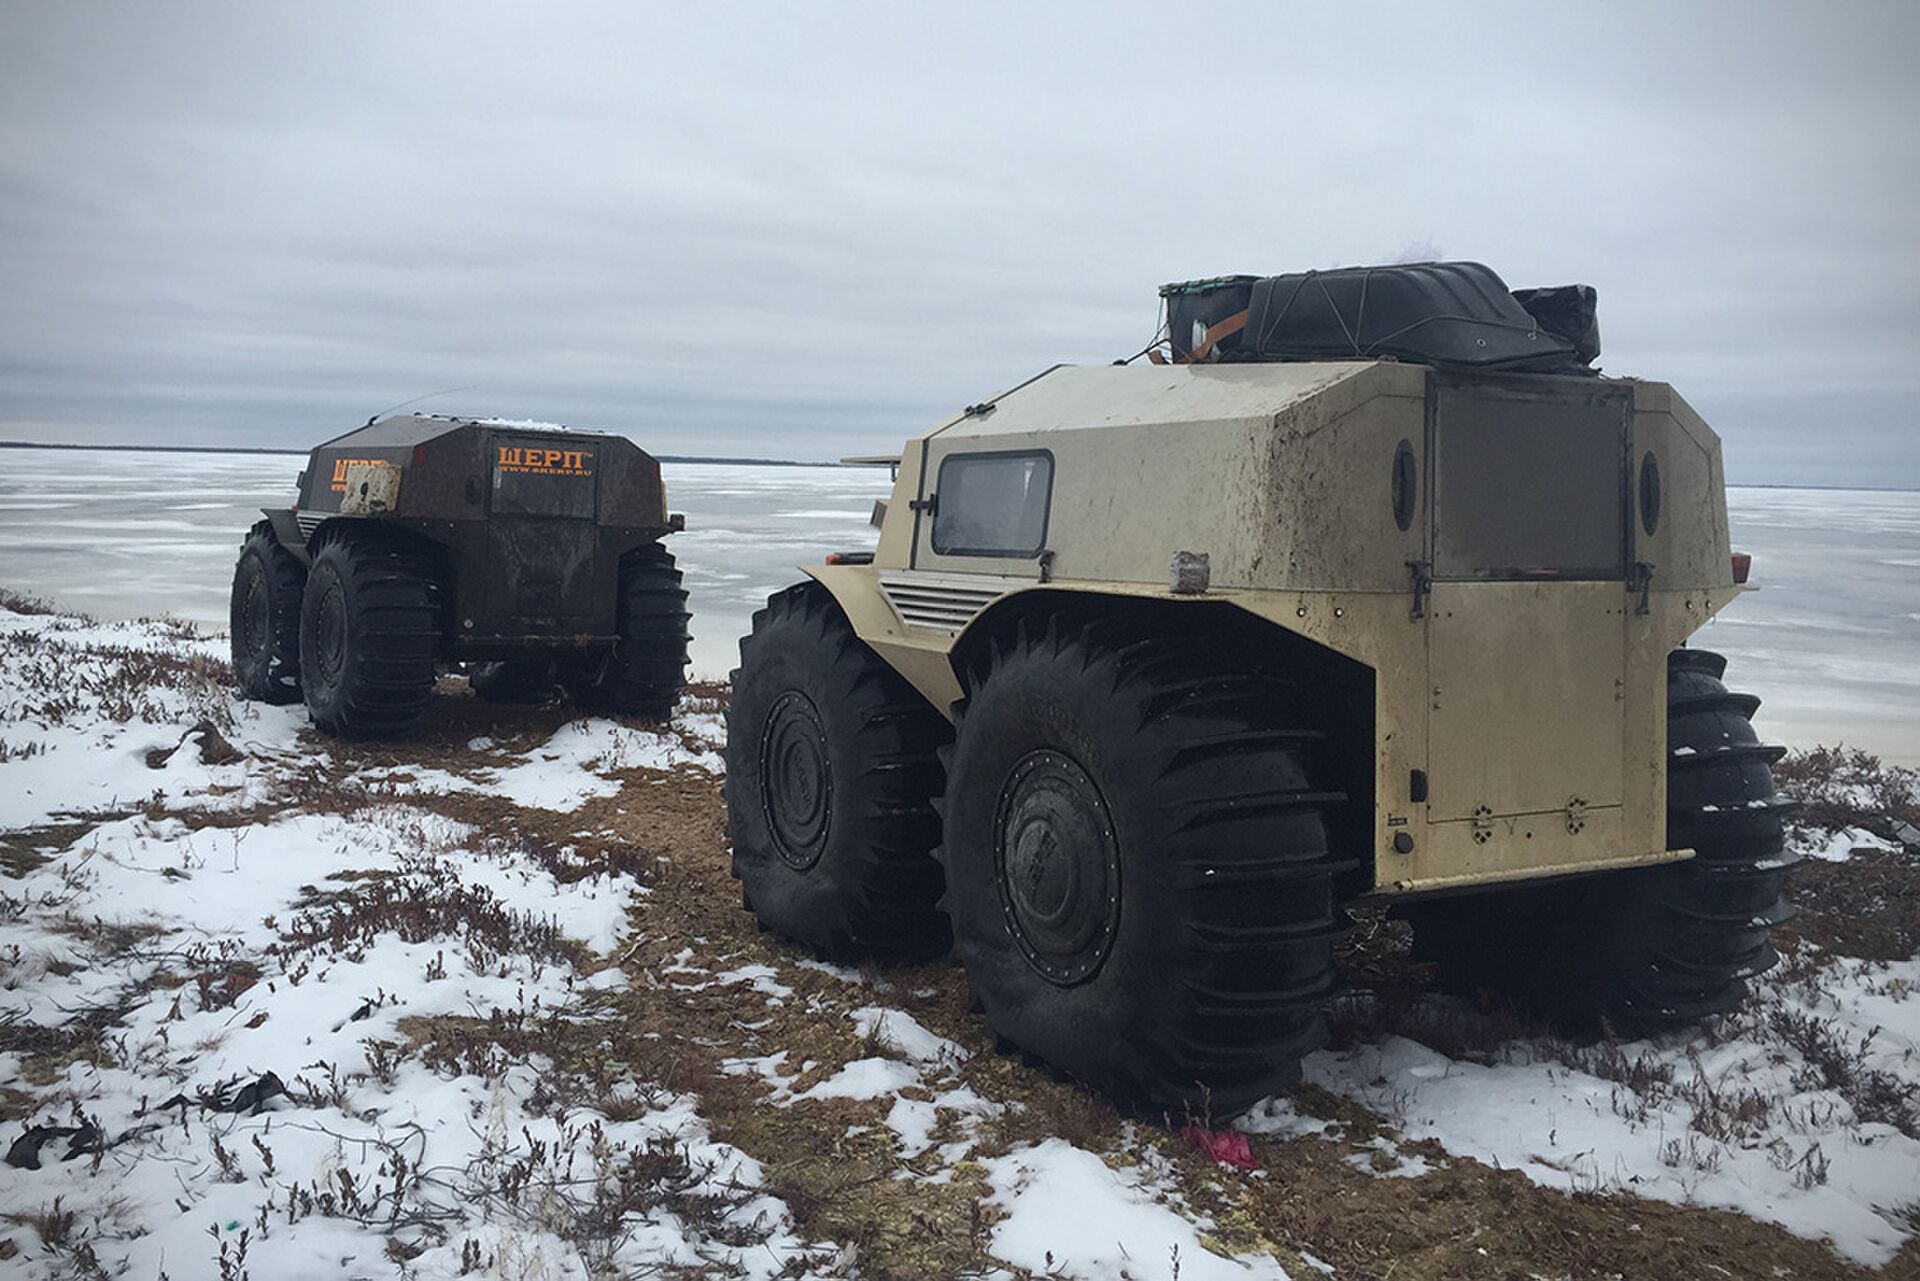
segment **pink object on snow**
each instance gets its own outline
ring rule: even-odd
[[[1197,1125],[1190,1125],[1181,1131],[1182,1137],[1205,1152],[1217,1162],[1242,1170],[1258,1169],[1258,1164],[1252,1155],[1247,1136],[1238,1131],[1213,1132]]]

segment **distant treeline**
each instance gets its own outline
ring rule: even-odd
[[[96,444],[60,442],[0,441],[0,448],[81,450],[120,452],[164,452],[175,453],[277,455],[307,456],[308,450],[269,447]],[[660,462],[682,464],[740,465],[805,467],[844,465],[839,463],[769,458],[747,458],[708,456],[654,455]]]

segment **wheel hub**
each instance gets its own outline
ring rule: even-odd
[[[1057,751],[1033,751],[1014,765],[1001,792],[994,829],[995,874],[1005,920],[1013,940],[1036,971],[1056,985],[1070,986],[1095,974],[1110,951],[1119,920],[1120,868],[1118,847],[1106,803],[1091,779],[1074,760]]]
[[[260,655],[268,650],[270,642],[270,626],[268,593],[262,579],[256,575],[249,581],[243,603],[241,636],[245,655],[251,657]]]
[[[761,737],[761,771],[766,819],[781,859],[800,871],[811,868],[819,859],[827,843],[832,815],[833,789],[825,726],[812,700],[796,690],[783,693],[770,710]]]
[[[337,584],[329,584],[318,602],[316,621],[315,650],[321,675],[328,684],[336,683],[345,665],[346,635],[346,612],[343,592]]]

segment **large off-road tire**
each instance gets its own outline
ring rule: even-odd
[[[946,909],[976,997],[999,1037],[1133,1106],[1230,1117],[1298,1077],[1300,1057],[1324,1043],[1323,1001],[1337,988],[1331,941],[1346,919],[1335,900],[1334,876],[1345,867],[1330,850],[1326,814],[1347,799],[1314,779],[1310,763],[1323,735],[1299,722],[1293,684],[1264,665],[1259,649],[1216,639],[1198,647],[1150,622],[1078,621],[1072,613],[1028,617],[969,673],[943,802]]]
[[[546,659],[469,662],[466,668],[469,685],[476,698],[494,704],[532,704],[546,701],[557,689],[554,662]]]
[[[567,681],[569,692],[580,705],[660,721],[670,716],[684,691],[689,642],[687,593],[672,554],[658,543],[648,543],[627,553],[621,560],[617,614],[618,641],[610,653],[600,655],[572,671]]]
[[[726,796],[733,873],[743,884],[743,898],[766,927],[806,944],[827,959],[921,959],[946,953],[950,939],[946,918],[937,910],[942,874],[931,852],[940,836],[932,801],[942,786],[937,750],[951,738],[946,720],[855,635],[843,612],[823,588],[811,583],[777,593],[754,617],[752,634],[743,639],[727,715]]]
[[[354,531],[331,539],[316,553],[306,583],[300,619],[300,663],[304,699],[315,724],[324,731],[345,737],[389,736],[406,732],[418,723],[432,693],[441,631],[438,585],[431,558],[418,546],[384,533]]]
[[[1668,847],[1696,852],[1685,862],[1411,907],[1418,954],[1438,962],[1444,979],[1457,988],[1498,991],[1544,1013],[1577,1019],[1603,1018],[1616,1031],[1638,1034],[1677,1027],[1735,1008],[1746,996],[1746,982],[1778,961],[1768,932],[1793,914],[1781,896],[1783,870],[1796,859],[1785,851],[1784,813],[1790,804],[1776,790],[1770,767],[1785,750],[1759,744],[1751,720],[1760,700],[1728,691],[1722,681],[1726,659],[1705,651],[1681,649],[1668,657]]]
[[[273,704],[287,704],[300,700],[299,638],[301,599],[306,572],[296,557],[279,542],[268,521],[257,522],[243,541],[235,570],[230,601],[231,659],[241,697]]]
[[[1729,692],[1722,681],[1728,660],[1708,651],[1681,649],[1668,656],[1668,848],[1693,848],[1695,859],[1667,869],[1656,882],[1650,929],[1621,959],[1632,966],[1622,994],[1628,1008],[1647,1022],[1681,1022],[1734,1008],[1746,996],[1746,980],[1770,969],[1778,960],[1768,932],[1794,915],[1782,895],[1784,870],[1798,858],[1786,852],[1784,817],[1793,804],[1777,791],[1771,767],[1785,755],[1785,748],[1760,744],[1751,720],[1761,701],[1756,696]]]

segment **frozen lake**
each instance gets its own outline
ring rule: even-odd
[[[1731,654],[1735,685],[1763,696],[1762,736],[1803,746],[1844,741],[1905,764],[1920,764],[1920,492],[1735,489],[1729,495],[1735,547],[1755,554],[1754,581],[1762,586],[1712,623],[1696,642]],[[6,449],[0,457],[0,585],[110,619],[164,613],[223,628],[233,554],[260,507],[291,502],[297,456]],[[672,510],[687,512],[690,529],[670,540],[692,595],[695,673],[723,676],[737,660],[736,641],[768,594],[796,580],[795,566],[816,561],[829,550],[871,547],[870,506],[890,489],[885,469],[666,464]]]
[[[241,537],[265,507],[291,504],[302,456],[9,449],[0,452],[0,585],[96,616],[118,619],[165,613],[224,630],[233,562]],[[819,561],[827,551],[871,548],[876,534],[868,524],[874,502],[892,488],[886,468],[663,464],[671,510],[687,514],[688,530],[668,540],[692,596],[695,674],[724,677],[737,662],[737,640],[770,594],[798,580],[795,565]]]

